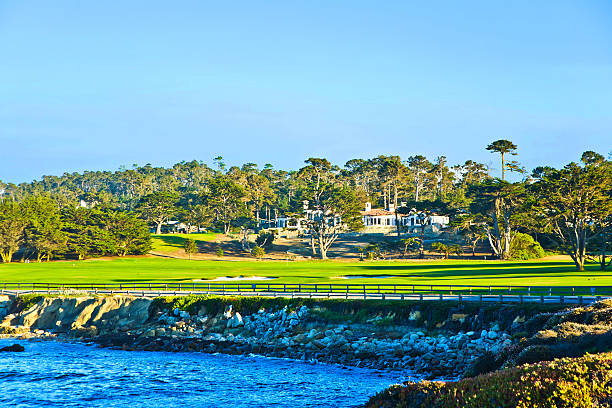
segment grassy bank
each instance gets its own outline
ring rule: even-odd
[[[213,279],[219,277],[255,276],[273,278],[269,283],[330,283],[343,284],[382,283],[490,285],[597,286],[612,285],[612,274],[598,271],[595,265],[589,266],[585,272],[576,272],[571,262],[547,261],[435,261],[419,262],[397,261],[354,262],[312,261],[289,262],[279,261],[241,261],[205,260],[201,261],[153,257],[135,257],[131,258],[96,259],[81,261],[63,261],[44,263],[22,263],[0,264],[0,282],[60,282],[73,283],[82,282],[101,283],[136,282],[190,282],[195,279]]]

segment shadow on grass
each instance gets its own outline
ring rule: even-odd
[[[534,262],[520,263],[478,264],[455,264],[427,265],[423,264],[405,265],[353,265],[349,267],[359,269],[365,273],[374,272],[372,275],[384,273],[405,277],[438,278],[459,278],[468,280],[473,279],[481,279],[485,276],[489,279],[495,280],[500,279],[507,279],[509,274],[512,278],[529,277],[534,279],[541,278],[584,278],[586,273],[576,271],[571,262],[552,262],[548,263]],[[585,272],[591,272],[593,277],[612,277],[611,273],[603,273],[593,270],[588,270]],[[352,276],[348,274],[344,276]]]

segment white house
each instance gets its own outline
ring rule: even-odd
[[[361,213],[364,225],[364,232],[389,232],[395,229],[398,225],[405,227],[420,227],[423,225],[431,225],[434,230],[438,230],[449,225],[449,217],[441,215],[427,215],[414,209],[407,214],[395,214],[395,209],[393,203],[386,209],[371,209],[371,203],[367,202],[364,209]]]

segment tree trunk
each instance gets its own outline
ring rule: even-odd
[[[4,252],[0,252],[0,256],[2,259],[3,263],[11,263],[12,259],[12,251],[8,251]]]
[[[327,250],[323,242],[323,238],[321,237],[319,238],[319,242],[320,258],[323,260],[328,259],[327,256]]]
[[[312,255],[315,256],[316,256],[316,248],[315,243],[314,236],[311,232],[310,244],[311,244]]]
[[[162,224],[164,222],[158,222],[156,228],[156,234],[161,234],[161,230]]]

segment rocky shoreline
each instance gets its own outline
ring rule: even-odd
[[[531,311],[513,307],[511,316],[502,304],[498,313],[473,306],[468,310],[462,305],[444,306],[446,310],[430,310],[434,305],[407,304],[397,311],[398,304],[365,304],[368,310],[343,316],[336,301],[297,302],[286,299],[284,305],[256,298],[246,308],[241,299],[193,299],[186,308],[174,307],[172,298],[162,302],[152,299],[117,297],[80,298],[70,297],[41,298],[24,306],[19,299],[3,297],[0,301],[0,330],[7,336],[92,341],[102,346],[133,350],[250,354],[387,370],[396,370],[418,378],[457,379],[480,357],[488,353],[498,354],[513,344],[511,328],[525,321]],[[431,321],[437,313],[439,322]]]

